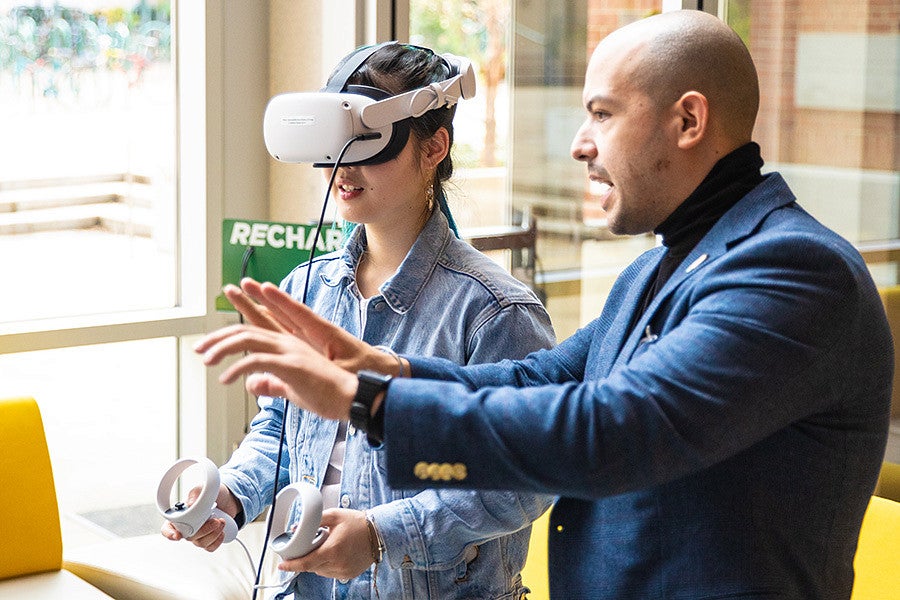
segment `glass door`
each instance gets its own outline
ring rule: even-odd
[[[654,237],[620,238],[608,233],[601,210],[595,204],[584,166],[569,157],[569,145],[582,120],[581,93],[587,60],[596,43],[613,29],[663,9],[661,0],[617,2],[578,0],[572,2],[489,0],[413,0],[410,4],[410,41],[469,56],[477,66],[479,90],[475,100],[460,103],[455,124],[457,135],[455,155],[457,193],[450,203],[463,228],[514,229],[533,225],[537,234],[533,255],[508,253],[502,257],[515,273],[522,268],[547,305],[561,340],[596,316],[617,274],[639,253],[655,244]]]
[[[760,113],[754,134],[769,168],[781,172],[805,209],[857,246],[867,262],[881,292],[896,340],[900,338],[900,37],[897,27],[900,10],[895,2],[892,10],[876,0],[818,2],[729,0],[722,5],[725,20],[745,39],[758,69],[761,91]],[[893,423],[886,458],[900,463],[900,368],[895,364]]]
[[[877,0],[820,2],[727,0],[701,2],[661,0],[576,0],[564,3],[541,0],[411,0],[410,5],[410,40],[472,57],[479,66],[479,95],[475,104],[461,103],[456,122],[460,199],[452,208],[463,215],[463,225],[516,225],[527,214],[537,225],[536,285],[544,294],[561,339],[597,315],[614,278],[636,255],[655,244],[653,236],[620,238],[609,233],[582,164],[569,157],[569,144],[582,119],[581,92],[587,60],[599,40],[618,27],[664,10],[696,7],[724,18],[746,41],[757,65],[762,90],[761,107],[755,134],[769,168],[783,173],[806,209],[861,248],[886,295],[898,284],[897,254],[900,243],[900,136],[900,63],[896,10],[885,10]]]

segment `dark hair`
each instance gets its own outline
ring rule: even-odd
[[[451,76],[445,61],[428,48],[403,44],[389,44],[374,53],[347,80],[348,85],[363,85],[378,88],[395,95],[426,86],[432,83],[442,81]],[[456,108],[455,106],[433,109],[419,117],[407,119],[411,130],[418,140],[424,140],[433,136],[442,126],[448,131],[451,148],[454,140],[453,121]],[[453,165],[451,156],[449,152],[436,169],[434,181],[436,201],[439,196],[443,202],[444,196],[442,182],[447,181],[453,173]],[[329,82],[340,69],[349,57],[339,63],[329,78]]]

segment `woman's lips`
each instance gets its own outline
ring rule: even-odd
[[[358,196],[363,192],[364,188],[352,185],[352,184],[343,183],[336,186],[341,199],[346,201],[354,198]]]

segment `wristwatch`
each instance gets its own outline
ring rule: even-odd
[[[357,429],[367,433],[369,443],[375,447],[382,443],[383,428],[373,427],[373,417],[371,410],[374,401],[378,394],[386,390],[392,378],[391,376],[368,370],[358,371],[358,387],[350,408],[350,415],[349,422]],[[379,412],[383,415],[383,403],[379,408]]]

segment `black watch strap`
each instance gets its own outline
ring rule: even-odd
[[[358,372],[358,387],[350,408],[350,424],[362,431],[367,433],[369,443],[376,446],[382,444],[383,424],[379,427],[373,427],[373,417],[371,409],[375,399],[380,393],[386,390],[392,378],[386,375],[372,371],[364,370]],[[383,411],[379,410],[380,416],[383,420]]]

